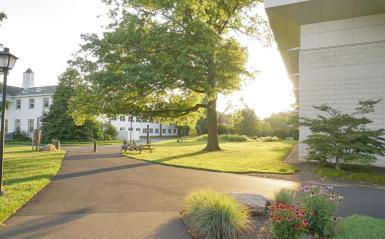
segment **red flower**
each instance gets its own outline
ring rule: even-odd
[[[303,226],[305,227],[310,223],[306,220],[304,220],[302,223]]]

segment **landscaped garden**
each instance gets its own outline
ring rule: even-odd
[[[18,209],[31,199],[33,196],[49,183],[59,170],[64,155],[64,151],[43,151],[37,152],[31,150],[31,146],[9,146],[5,148],[4,163],[4,184],[3,189],[5,192],[5,196],[0,197],[0,223],[2,223]]]
[[[262,142],[258,140],[252,140],[245,142],[235,142],[230,139],[225,139],[221,141],[221,151],[209,152],[203,152],[206,142],[199,138],[192,138],[186,141],[178,142],[175,140],[169,140],[156,143],[153,145],[155,149],[152,153],[145,151],[140,154],[137,152],[129,152],[125,155],[138,159],[167,165],[226,172],[246,173],[251,172],[286,174],[290,174],[295,172],[295,167],[285,162],[285,158],[289,153],[296,141]]]
[[[337,207],[344,196],[336,194],[324,187],[315,185],[302,187],[302,191],[296,192],[288,190],[283,190],[276,195],[270,206],[266,206],[266,213],[252,214],[247,206],[230,195],[210,190],[202,190],[190,193],[186,198],[184,206],[181,212],[182,219],[188,228],[193,238],[229,239],[236,238],[265,238],[288,239],[315,238],[356,239],[368,238],[379,239],[385,235],[385,220],[365,216],[355,215],[345,218],[336,217]]]

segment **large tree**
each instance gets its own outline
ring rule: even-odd
[[[83,36],[86,42],[71,65],[80,72],[82,78],[77,87],[78,93],[72,102],[73,115],[79,123],[89,114],[105,114],[109,115],[130,113],[145,117],[167,119],[172,121],[179,118],[194,120],[196,115],[206,110],[208,121],[208,136],[207,151],[219,151],[217,116],[216,106],[218,94],[227,94],[239,88],[241,80],[251,75],[244,69],[247,61],[247,52],[234,37],[234,33],[241,33],[261,38],[264,33],[268,33],[266,25],[257,14],[256,5],[261,0],[111,0],[106,0],[113,22],[102,36],[91,34]]]

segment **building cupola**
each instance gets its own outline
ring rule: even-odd
[[[23,74],[23,79],[22,88],[24,88],[25,89],[34,87],[34,72],[30,69],[32,68],[28,68]]]

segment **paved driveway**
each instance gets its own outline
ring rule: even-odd
[[[0,238],[58,238],[62,239],[69,238],[105,238],[112,239],[116,238],[135,239],[147,238],[166,239],[179,239],[190,238],[178,216],[183,203],[183,199],[187,193],[193,190],[203,188],[212,188],[216,190],[227,192],[233,191],[256,192],[270,198],[282,188],[295,188],[299,185],[295,182],[231,174],[209,172],[164,166],[131,159],[121,156],[117,146],[107,146],[99,147],[99,153],[93,153],[90,147],[68,147],[61,171],[49,185],[6,222],[6,227],[0,230]],[[385,190],[379,188],[335,187],[335,191],[343,194],[345,198],[340,207],[339,214],[344,216],[356,213],[385,218]]]
[[[120,155],[117,146],[106,146],[100,147],[98,153],[91,152],[91,147],[68,147],[61,171],[49,185],[6,222],[6,227],[0,231],[0,238],[94,238],[126,238],[136,239],[145,238],[169,239],[190,238],[178,216],[186,194],[192,190],[209,187],[224,192],[235,191],[256,192],[270,198],[281,188],[294,188],[299,186],[293,182],[231,174],[217,173],[163,166],[126,158]]]

